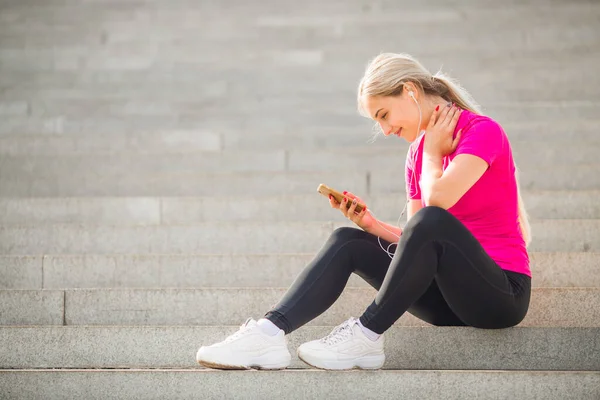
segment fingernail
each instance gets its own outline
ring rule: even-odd
[[[347,193],[347,191],[344,191],[343,194],[346,195]]]
[[[347,200],[347,198],[344,198],[343,201],[346,202]]]
[[[330,199],[334,198],[333,197],[330,193],[329,198]]]
[[[438,105],[435,110],[436,111],[440,110],[439,109],[439,105]]]
[[[357,200],[355,199],[354,198],[352,203],[354,204],[357,204]]]

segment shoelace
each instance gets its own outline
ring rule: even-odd
[[[226,338],[223,342],[223,343],[227,343],[232,341],[240,337],[248,332],[248,329],[245,329],[252,318],[248,318],[240,327],[238,331]]]
[[[321,343],[322,342],[328,345],[333,345],[338,343],[346,339],[351,336],[353,332],[352,327],[354,324],[355,320],[352,318],[338,326],[331,331],[327,336],[321,339]]]

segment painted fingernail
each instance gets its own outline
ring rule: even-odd
[[[347,191],[344,191],[343,194],[346,195],[347,193]]]
[[[343,201],[346,202],[347,200],[347,198],[344,198]]]
[[[439,109],[439,105],[438,105],[435,110],[436,111],[440,110]]]
[[[330,193],[329,198],[330,199],[334,198],[333,197]]]

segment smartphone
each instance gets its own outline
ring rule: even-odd
[[[343,198],[346,197],[341,193],[323,184],[319,184],[317,191],[329,199],[329,195],[333,196],[338,203],[342,203]],[[362,212],[364,205],[358,202],[355,209],[356,212]],[[349,201],[347,203],[347,208],[350,208],[353,202]]]

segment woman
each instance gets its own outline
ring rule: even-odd
[[[405,172],[407,191],[408,222],[404,229],[380,222],[367,210],[355,213],[356,202],[363,202],[349,192],[341,204],[330,198],[331,206],[338,209],[360,228],[340,228],[334,232],[314,259],[299,275],[282,299],[258,322],[248,319],[238,331],[220,343],[200,348],[196,358],[201,365],[217,368],[242,368],[281,369],[288,366],[291,358],[285,336],[326,311],[338,298],[352,273],[357,274],[379,291],[359,319],[351,318],[340,325],[324,338],[303,344],[298,349],[298,356],[309,365],[322,369],[381,368],[385,362],[383,333],[406,311],[435,326],[468,326],[487,329],[512,327],[522,321],[528,311],[531,283],[528,253],[529,227],[519,192],[515,166],[508,138],[498,123],[480,114],[478,107],[460,86],[441,74],[432,75],[417,61],[407,54],[380,54],[370,63],[359,86],[358,99],[360,112],[378,122],[385,135],[397,135],[412,143],[408,152]],[[386,249],[392,244],[397,244],[391,263]]]

